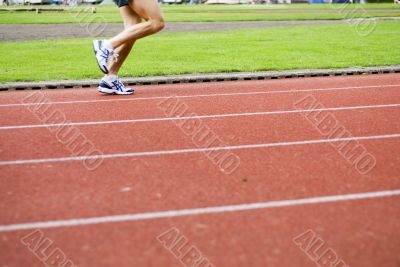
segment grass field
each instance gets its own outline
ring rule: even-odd
[[[255,5],[225,6],[217,5],[172,5],[162,6],[166,20],[170,22],[200,22],[205,21],[209,22],[218,21],[251,21],[274,20],[331,20],[356,18],[379,17],[395,17],[400,16],[400,5],[388,4],[346,5],[337,5]],[[97,13],[79,13],[78,10],[84,10],[85,7],[81,7],[64,12],[45,12],[38,14],[34,12],[18,12],[0,11],[0,24],[25,24],[32,23],[36,24],[49,23],[76,23],[96,21],[97,22],[122,22],[117,7],[113,5],[107,6],[96,6]]]
[[[374,32],[368,36],[362,37],[349,25],[304,26],[218,32],[164,34],[151,37],[139,41],[135,47],[132,55],[128,59],[121,72],[120,76],[139,76],[194,73],[252,71],[317,68],[333,68],[400,64],[400,37],[399,32],[400,22],[392,21],[390,22],[379,22]],[[19,42],[6,42],[0,43],[0,51],[6,51],[0,59],[0,82],[95,78],[101,77],[92,52],[90,39],[71,39],[69,40],[58,40]]]

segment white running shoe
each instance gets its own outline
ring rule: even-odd
[[[126,88],[120,80],[118,76],[114,77],[116,78],[111,78],[103,77],[100,81],[98,88],[98,91],[102,93],[113,94],[126,95],[133,94],[134,90],[130,88]]]
[[[115,53],[113,49],[110,49],[105,46],[105,40],[94,40],[93,43],[93,47],[96,59],[99,67],[103,73],[108,74],[109,71],[107,66],[110,58],[115,58],[113,59],[117,61],[118,55],[119,54]]]

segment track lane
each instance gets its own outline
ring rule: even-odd
[[[190,245],[194,245],[216,266],[242,266],[250,264],[255,267],[267,266],[292,266],[294,261],[299,266],[311,266],[315,264],[293,243],[292,239],[309,229],[315,231],[325,242],[325,248],[332,248],[343,261],[350,266],[363,266],[367,267],[378,266],[388,267],[395,266],[400,260],[397,250],[400,244],[399,205],[399,197],[281,208],[233,213],[214,214],[149,221],[129,222],[43,230],[44,235],[54,241],[54,246],[59,248],[78,266],[90,266],[107,267],[111,264],[119,267],[142,266],[179,266],[181,263],[157,241],[155,237],[175,226],[188,240]],[[0,247],[4,253],[0,253],[0,261],[11,267],[18,266],[44,266],[39,260],[18,241],[31,231],[0,233]]]
[[[379,74],[377,75],[343,76],[335,77],[322,77],[300,78],[272,80],[250,81],[221,82],[176,84],[137,86],[135,95],[131,97],[121,96],[108,96],[95,93],[95,89],[65,89],[47,90],[39,91],[44,93],[49,100],[54,101],[67,101],[98,100],[130,99],[143,96],[150,97],[167,96],[173,93],[178,95],[185,94],[199,94],[220,93],[221,91],[238,92],[247,92],[263,90],[288,90],[299,89],[322,88],[339,87],[364,86],[391,84],[400,84],[400,74]],[[35,91],[27,90],[29,91],[10,91],[4,94],[0,94],[0,105],[7,104],[20,104],[22,99]]]
[[[312,95],[319,101],[330,107],[347,106],[393,104],[400,104],[399,87],[365,88],[355,88],[337,91],[337,90],[301,92],[290,92],[286,91],[278,94],[271,94],[267,91],[252,95],[206,95],[203,97],[185,98],[176,100],[181,105],[187,105],[188,112],[194,112],[199,115],[219,114],[245,112],[254,112],[274,110],[288,110],[293,109],[293,104],[308,95]],[[74,122],[94,122],[133,119],[142,119],[158,117],[165,117],[165,115],[159,107],[161,103],[171,102],[175,101],[164,97],[164,99],[149,99],[132,103],[127,101],[121,102],[80,103],[68,105],[57,104],[40,107],[39,111],[35,111],[33,106],[30,108],[25,106],[8,108],[2,111],[3,117],[0,123],[0,126],[42,124],[57,123],[65,121],[63,120]],[[54,119],[55,112],[59,112],[65,119]],[[36,116],[42,116],[42,121]],[[50,120],[45,118],[50,116]]]
[[[81,140],[88,140],[103,154],[115,154],[135,152],[143,152],[198,148],[193,141],[193,130],[188,130],[186,135],[177,124],[178,121],[158,121],[154,122],[130,123],[97,125],[73,126],[83,136]],[[289,113],[260,116],[217,118],[202,119],[197,121],[196,127],[203,125],[207,126],[212,132],[226,146],[233,146],[240,145],[325,139],[325,137],[304,118],[305,113]],[[0,161],[9,161],[48,158],[69,157],[74,155],[63,141],[69,138],[58,137],[67,132],[72,127],[65,127],[63,131],[50,132],[48,128],[17,129],[0,131],[0,139],[9,140],[1,145]],[[326,111],[325,114],[334,114],[338,123],[342,125],[354,136],[374,136],[400,133],[400,123],[397,119],[400,113],[400,107],[388,107],[390,108],[349,110]]]
[[[304,146],[300,146],[234,151],[241,159],[240,169],[230,175],[224,174],[201,153],[164,156],[152,156],[141,159],[130,158],[114,161],[104,161],[100,168],[89,172],[78,162],[68,162],[53,164],[10,166],[2,166],[2,173],[7,173],[2,182],[5,192],[0,201],[0,224],[22,223],[26,222],[99,216],[212,206],[236,204],[324,195],[385,190],[400,188],[400,171],[397,167],[400,163],[397,151],[400,144],[400,139],[389,139],[382,143],[376,140],[360,142],[376,157],[377,164],[369,175],[362,175],[328,144]]]

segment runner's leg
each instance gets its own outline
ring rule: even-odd
[[[157,0],[132,0],[129,5],[136,14],[147,21],[127,27],[124,31],[109,40],[111,45],[114,49],[120,46],[125,43],[130,43],[146,36],[156,33],[164,28],[164,19],[159,6]]]
[[[119,55],[117,62],[113,60],[110,65],[109,72],[110,75],[117,75],[122,65],[128,56],[135,42],[136,41],[131,41],[133,42],[128,42],[123,44],[116,49],[116,53],[120,54]],[[141,23],[142,19],[134,12],[130,6],[126,5],[119,8],[122,17],[124,22],[124,28],[126,29],[134,25]]]

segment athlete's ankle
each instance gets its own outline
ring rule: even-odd
[[[114,48],[110,40],[105,40],[104,42],[104,46],[109,50],[114,50]]]
[[[110,73],[106,75],[103,77],[109,80],[113,80],[117,79],[118,75],[117,77],[117,74]]]

